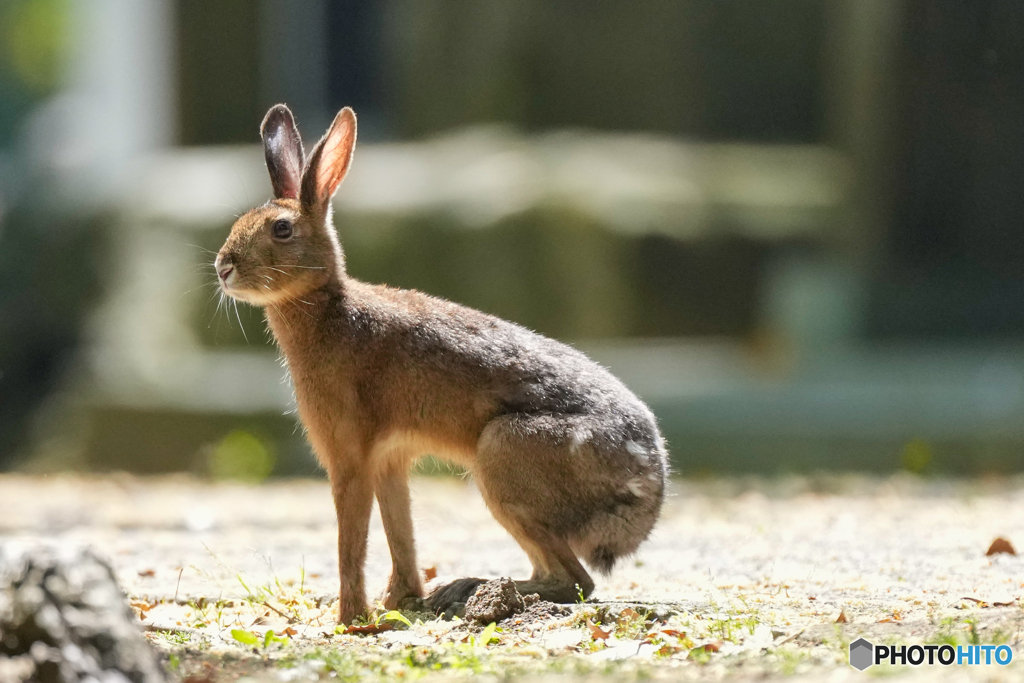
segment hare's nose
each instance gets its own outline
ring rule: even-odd
[[[224,254],[222,255],[218,255],[214,264],[215,269],[219,277],[222,281],[226,281],[234,270],[234,266],[232,256],[229,254]]]

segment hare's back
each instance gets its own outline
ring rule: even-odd
[[[372,286],[366,301],[368,314],[376,320],[367,325],[390,338],[378,340],[375,345],[403,357],[401,365],[423,373],[460,376],[485,389],[496,399],[500,412],[598,415],[628,421],[654,437],[656,433],[653,416],[644,404],[615,376],[575,348],[532,331],[520,325],[474,309],[416,291]]]

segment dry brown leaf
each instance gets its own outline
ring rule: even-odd
[[[284,629],[279,635],[295,636],[299,633],[297,631],[289,626]]]
[[[1017,555],[1017,553],[1010,541],[1002,537],[997,537],[991,544],[986,553],[986,556],[991,556],[997,554],[1004,554]]]
[[[423,569],[425,580],[429,582],[437,577],[437,570],[435,566],[431,566]]]
[[[696,649],[702,649],[706,652],[719,652],[724,642],[720,640],[716,640],[703,644]]]
[[[1009,601],[995,601],[990,603],[984,600],[966,596],[961,598],[961,600],[973,602],[983,608],[988,607],[1005,607],[1012,606],[1017,603],[1017,598],[1013,598]]]
[[[348,626],[345,631],[346,634],[363,635],[370,635],[392,630],[395,628],[391,623],[382,623],[380,624],[369,624],[360,626],[354,625]]]
[[[141,577],[151,577],[155,576],[155,571],[152,569],[147,569],[143,570],[139,570],[137,574]]]
[[[586,623],[591,635],[594,640],[605,640],[610,637],[612,631],[606,631],[602,629],[597,625],[594,624],[588,619]]]
[[[847,616],[844,610],[842,610],[838,616],[835,621],[835,623],[848,623],[849,621]]]
[[[686,632],[682,632],[677,630],[671,629],[661,629],[660,633],[673,637],[678,638],[682,638],[686,637]]]

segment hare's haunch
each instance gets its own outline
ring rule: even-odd
[[[407,597],[424,597],[417,568],[407,479],[411,463],[427,453],[450,459],[471,471],[491,512],[525,550],[534,568],[530,580],[516,581],[519,592],[565,603],[592,592],[594,584],[578,557],[600,572],[609,572],[617,559],[634,552],[652,529],[661,508],[667,471],[665,446],[651,411],[615,377],[578,351],[512,323],[425,294],[364,283],[348,277],[329,202],[349,169],[356,140],[356,117],[350,108],[342,109],[307,158],[291,111],[281,104],[270,109],[260,128],[275,198],[240,217],[214,263],[223,289],[231,297],[265,308],[268,323],[287,362],[294,384],[298,411],[316,455],[329,475],[338,518],[340,578],[339,620],[346,624],[366,611],[363,570],[373,496],[377,497],[394,565],[383,603],[391,610]],[[462,579],[438,588],[426,602],[441,611],[467,599],[482,579]]]

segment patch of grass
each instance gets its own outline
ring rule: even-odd
[[[188,646],[192,641],[192,634],[186,631],[172,630],[166,631],[159,631],[158,636],[166,641],[167,643],[179,646]]]

